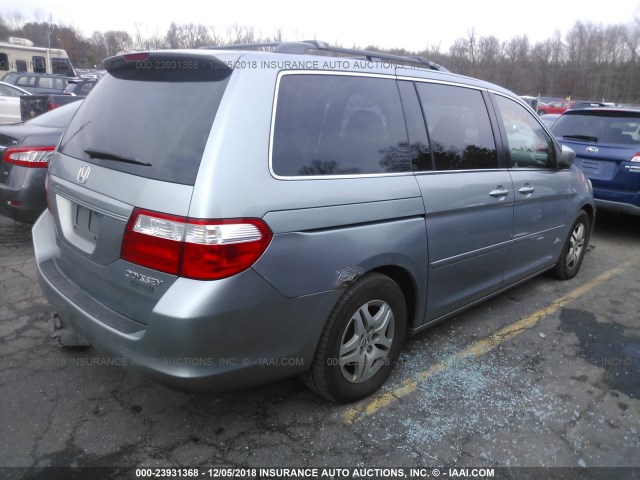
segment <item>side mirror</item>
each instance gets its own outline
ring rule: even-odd
[[[566,146],[562,145],[561,155],[557,166],[561,169],[567,169],[571,167],[574,161],[576,154],[572,149]]]

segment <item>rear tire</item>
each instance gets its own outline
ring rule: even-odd
[[[590,232],[590,221],[588,216],[585,211],[581,211],[574,222],[565,241],[560,258],[554,269],[551,271],[551,275],[556,278],[562,280],[567,280],[576,276],[581,266],[588,245]]]
[[[393,368],[401,350],[406,336],[407,324],[407,310],[404,296],[399,286],[387,276],[377,273],[372,273],[364,276],[352,284],[337,302],[328,320],[321,337],[311,369],[303,375],[302,379],[309,388],[330,401],[340,403],[351,402],[367,396],[375,391],[385,382]]]

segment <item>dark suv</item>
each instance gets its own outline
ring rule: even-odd
[[[589,108],[580,110],[570,110],[564,113],[553,126],[551,130],[560,142],[574,150],[577,154],[576,163],[593,183],[594,194],[598,208],[640,216],[640,110],[620,108]]]
[[[39,73],[17,72],[10,72],[5,75],[3,81],[20,87],[34,94],[63,94],[70,78],[63,75]]]

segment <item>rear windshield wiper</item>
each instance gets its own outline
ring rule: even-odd
[[[566,139],[570,139],[583,140],[593,142],[597,142],[598,138],[596,137],[584,135],[566,135],[561,138]]]
[[[116,161],[138,165],[147,166],[151,166],[151,164],[147,162],[143,162],[135,159],[122,156],[115,154],[94,149],[90,148],[85,148],[84,152],[89,155],[90,158],[95,159],[100,159],[111,160]]]

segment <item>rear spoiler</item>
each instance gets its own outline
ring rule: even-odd
[[[212,55],[196,54],[192,52],[166,51],[155,51],[151,52],[139,52],[119,55],[105,59],[103,65],[107,72],[115,77],[132,80],[159,81],[217,81],[228,77],[232,72],[231,62],[226,62]]]

